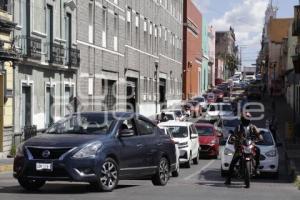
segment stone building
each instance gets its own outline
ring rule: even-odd
[[[77,16],[77,41],[81,54],[81,59],[80,70],[78,80],[78,87],[79,109],[86,111],[99,111],[103,110],[107,111],[124,110],[135,111],[148,116],[155,114],[165,107],[181,101],[182,91],[182,20],[183,0],[141,0],[137,1],[125,0],[90,0],[88,1],[78,1]]]
[[[12,0],[1,0],[0,3],[0,158],[3,157],[9,153],[11,144],[11,139],[13,131],[13,89],[14,91],[13,82],[13,67],[14,63],[17,59],[17,55],[13,47],[13,41],[12,34],[16,24],[13,23],[12,6]]]
[[[14,34],[15,47],[20,55],[19,62],[15,64],[14,73],[15,96],[14,107],[14,125],[15,133],[23,132],[26,128],[34,126],[38,129],[44,129],[67,114],[74,111],[74,98],[76,95],[76,76],[79,65],[80,58],[79,50],[77,49],[76,16],[77,5],[75,0],[14,0],[14,21],[17,25]]]
[[[184,1],[184,12],[183,19],[184,23],[183,30],[183,86],[183,99],[189,99],[193,97],[201,94],[202,88],[202,28],[202,15],[192,0]]]

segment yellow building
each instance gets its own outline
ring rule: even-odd
[[[14,78],[13,73],[13,64],[17,57],[12,44],[12,34],[15,27],[13,20],[11,9],[11,0],[1,0],[0,3],[0,158],[5,156],[10,152],[11,148],[13,129],[13,82]]]

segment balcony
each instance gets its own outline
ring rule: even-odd
[[[78,49],[72,48],[65,48],[64,45],[59,44],[55,43],[46,43],[46,52],[47,50],[46,57],[46,61],[51,64],[56,65],[66,66],[71,67],[79,67],[80,61],[80,52]]]
[[[292,32],[293,36],[300,36],[300,6],[298,5],[294,7],[294,20],[292,28]]]
[[[17,54],[11,42],[3,41],[5,40],[0,40],[0,60],[3,61],[12,61],[17,60]]]
[[[15,45],[18,52],[22,58],[27,59],[37,60],[39,61],[41,60],[42,50],[42,43],[41,39],[32,37],[23,36],[21,35],[22,36],[17,36],[15,39]]]

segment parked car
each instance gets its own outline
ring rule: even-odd
[[[194,164],[198,164],[199,160],[200,145],[199,144],[197,131],[193,123],[189,122],[174,122],[168,121],[170,122],[164,122],[159,124],[159,127],[164,127],[168,128],[168,129],[174,138],[174,139],[178,144],[179,142],[180,158],[180,163],[185,165],[185,167],[190,168],[191,166],[191,162],[192,160]]]
[[[22,187],[28,190],[35,190],[41,187],[48,181],[57,181],[88,182],[94,187],[103,191],[111,191],[118,185],[118,181],[122,179],[139,179],[152,180],[153,185],[166,185],[169,179],[169,174],[176,170],[176,160],[175,145],[171,138],[161,132],[159,128],[148,119],[138,114],[121,112],[110,113],[104,112],[95,113],[85,112],[70,115],[56,123],[47,130],[45,134],[34,137],[23,143],[18,147],[14,163],[14,176]]]
[[[172,176],[174,177],[178,177],[179,176],[180,168],[180,163],[179,159],[180,153],[179,148],[178,144],[179,145],[174,139],[173,135],[171,133],[168,129],[167,127],[160,127],[160,128],[164,134],[168,135],[172,139],[175,144],[176,152],[176,170],[172,172]]]
[[[260,89],[258,88],[260,87],[253,86],[251,87],[249,87],[247,91],[248,100],[249,99],[253,99],[260,100],[262,98],[262,94]]]
[[[232,116],[234,115],[232,107],[230,103],[212,103],[214,104],[210,104],[208,108],[206,113],[207,117],[217,117],[228,116]]]
[[[202,115],[202,109],[201,105],[198,101],[192,100],[191,100],[187,102],[185,106],[185,109],[190,111],[191,118],[192,117],[197,117],[201,115]]]
[[[214,89],[213,92],[215,94],[216,102],[222,102],[223,100],[224,95],[224,91],[218,89]]]
[[[207,100],[208,104],[215,103],[216,102],[216,98],[214,93],[208,93],[207,96]]]
[[[186,119],[186,114],[183,114],[185,113],[181,110],[183,109],[167,109],[163,111],[166,113],[174,113],[175,119],[177,121],[185,121]]]
[[[201,149],[200,152],[200,156],[212,156],[213,158],[217,158],[219,154],[219,138],[222,137],[222,133],[217,130],[212,124],[200,124],[196,123],[195,126],[197,130],[199,137],[199,141]]]
[[[261,153],[260,160],[260,164],[259,168],[258,168],[261,173],[268,173],[274,176],[274,177],[278,177],[278,173],[279,173],[278,169],[279,157],[277,146],[281,146],[281,144],[280,143],[276,144],[271,132],[267,129],[259,129],[263,137],[263,141],[261,141],[255,144],[260,148]],[[232,159],[235,150],[233,144],[231,144],[229,138],[228,139],[224,149],[221,155],[221,175],[224,176],[228,173],[230,163]]]
[[[206,99],[204,98],[206,97],[200,96],[198,97],[194,97],[193,100],[199,102],[200,105],[203,111],[204,109],[204,112],[207,108],[208,104]]]

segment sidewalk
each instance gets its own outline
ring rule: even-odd
[[[285,151],[285,158],[289,174],[296,183],[300,183],[300,138],[295,138],[291,139],[287,128],[289,122],[293,122],[293,111],[290,107],[286,102],[286,100],[282,97],[276,97],[275,101],[276,107],[275,111],[275,115],[277,119],[277,132],[279,140],[283,142],[283,148]],[[266,107],[266,119],[271,119],[273,112],[274,114],[274,110],[272,110],[272,99],[271,97],[267,97],[264,99],[264,103]]]
[[[11,172],[12,172],[13,168],[13,159],[0,159],[0,173]]]

